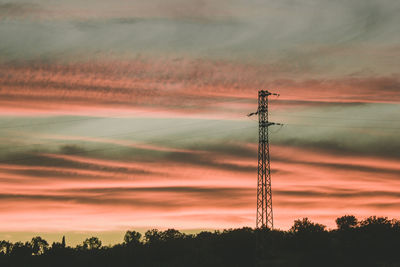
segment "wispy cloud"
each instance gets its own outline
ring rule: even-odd
[[[400,82],[397,76],[347,77],[332,79],[309,80],[275,79],[265,76],[269,66],[224,63],[199,61],[180,62],[168,61],[161,62],[146,60],[137,60],[129,63],[110,62],[102,64],[93,64],[49,65],[45,64],[9,67],[2,65],[3,75],[0,79],[2,88],[0,92],[3,113],[42,113],[51,112],[63,114],[90,114],[97,110],[104,111],[116,109],[130,111],[151,110],[161,112],[174,112],[178,114],[216,113],[224,114],[244,112],[255,106],[254,96],[259,88],[277,88],[283,97],[275,102],[281,107],[354,104],[369,103],[398,103],[400,99]],[[231,105],[232,101],[243,105]]]

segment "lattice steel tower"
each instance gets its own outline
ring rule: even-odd
[[[257,112],[251,113],[247,116],[250,116],[258,114],[259,126],[258,162],[258,169],[257,192],[257,204],[256,227],[259,228],[273,228],[273,218],[272,199],[271,184],[270,161],[268,131],[268,127],[272,125],[283,125],[278,123],[269,122],[268,117],[268,95],[279,95],[261,89],[258,93],[258,108]]]

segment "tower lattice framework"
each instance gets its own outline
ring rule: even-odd
[[[269,122],[268,117],[268,95],[278,95],[261,89],[258,93],[258,110],[257,110],[259,122],[259,133],[258,156],[258,169],[257,192],[257,204],[256,227],[259,228],[273,228],[273,217],[272,198],[271,181],[270,158],[268,127],[272,125],[281,125],[277,123]]]

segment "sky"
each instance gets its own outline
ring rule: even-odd
[[[335,229],[334,219],[348,213],[363,218],[373,215],[395,218],[400,212],[400,15],[400,2],[396,0],[279,0],[186,0],[110,1],[0,0],[0,239],[14,241],[27,240],[38,234],[51,241],[58,240],[65,234],[69,244],[73,245],[92,235],[100,236],[105,244],[122,242],[124,231],[174,228],[189,232],[249,226],[255,227],[256,203],[258,118],[245,116],[257,110],[257,92],[262,89],[281,94],[270,98],[270,120],[285,125],[270,127],[273,208],[275,228],[288,230],[296,219],[306,217]]]

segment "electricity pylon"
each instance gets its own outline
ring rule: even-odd
[[[279,96],[278,94],[272,93],[265,90],[260,90],[258,93],[258,109],[256,112],[248,114],[249,117],[258,114],[259,124],[259,133],[258,156],[258,170],[257,193],[257,205],[256,228],[266,228],[273,229],[273,215],[272,202],[271,181],[270,160],[268,132],[268,127],[272,125],[283,125],[279,123],[269,122],[268,117],[268,96],[273,95]]]

